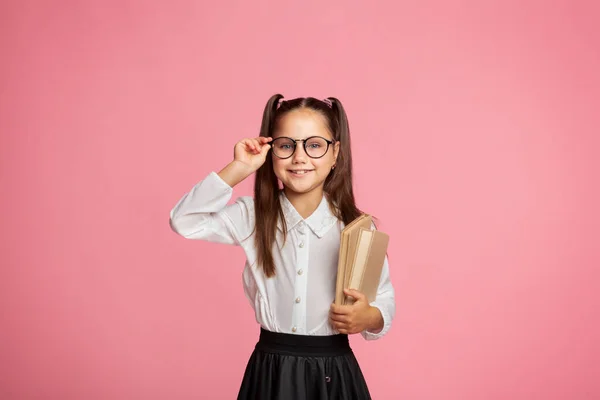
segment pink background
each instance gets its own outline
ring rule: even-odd
[[[598,399],[600,395],[599,184],[600,36],[596,25],[600,15],[594,1],[439,1],[367,2],[99,1],[4,1],[0,7],[0,189],[0,397],[4,399],[233,399],[258,331],[240,284],[244,256],[239,249],[182,239],[169,230],[168,215],[172,206],[194,183],[231,161],[234,142],[245,136],[257,136],[263,107],[271,93],[340,97],[347,109],[352,130],[358,205],[376,214],[391,237],[390,263],[397,294],[397,315],[390,335],[375,343],[351,338],[375,399],[493,400],[498,399]],[[236,188],[235,196],[252,193],[250,180]]]

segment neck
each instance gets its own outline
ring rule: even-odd
[[[305,219],[312,215],[317,208],[320,204],[322,200],[324,192],[322,187],[306,193],[297,193],[287,189],[288,188],[284,188],[284,192],[287,198],[294,207],[301,217]]]

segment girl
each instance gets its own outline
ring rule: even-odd
[[[376,300],[369,304],[362,293],[348,289],[344,292],[356,300],[352,306],[337,306],[333,304],[341,229],[362,213],[355,204],[352,186],[352,163],[348,121],[342,103],[335,98],[320,100],[310,97],[283,101],[283,96],[278,94],[270,98],[264,110],[260,137],[241,140],[234,146],[234,160],[217,173],[211,172],[177,203],[170,215],[172,229],[183,237],[241,246],[247,259],[243,273],[243,287],[261,328],[258,341],[247,365],[237,399],[311,399],[371,399],[366,382],[349,344],[348,335],[359,333],[367,340],[382,338],[390,328],[395,312],[394,293],[386,257]],[[228,205],[234,186],[256,172],[253,197],[238,197],[234,203]]]

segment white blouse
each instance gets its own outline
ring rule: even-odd
[[[344,226],[331,212],[325,195],[316,211],[304,220],[281,191],[281,201],[287,226],[287,242],[283,245],[282,223],[278,224],[273,252],[276,274],[271,278],[266,278],[261,269],[256,267],[257,253],[254,243],[255,216],[253,198],[248,196],[238,197],[233,204],[228,204],[234,190],[216,173],[212,172],[180,199],[170,213],[171,228],[178,234],[186,238],[239,246],[243,249],[247,258],[243,272],[243,285],[246,296],[254,310],[257,322],[266,330],[293,334],[312,335],[330,335],[338,333],[329,322],[329,310],[335,296],[336,275],[341,231]],[[378,308],[383,316],[384,328],[378,333],[363,331],[362,336],[368,340],[378,339],[389,331],[395,312],[394,289],[390,281],[388,261],[386,256],[376,300],[370,304]]]

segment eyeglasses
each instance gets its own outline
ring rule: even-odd
[[[310,158],[321,158],[326,154],[330,145],[334,143],[334,142],[319,136],[314,136],[304,139],[295,140],[287,137],[281,137],[277,138],[272,141],[272,150],[275,156],[281,159],[287,159],[293,155],[297,146],[297,142],[303,142],[303,149]]]

